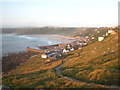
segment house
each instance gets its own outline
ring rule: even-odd
[[[92,38],[92,40],[96,38],[92,37],[91,40]]]
[[[70,50],[72,49],[72,45],[71,44],[67,44],[66,49],[67,50],[71,51]]]
[[[41,58],[45,58],[46,60],[47,56],[46,54],[45,54],[41,54]]]
[[[97,33],[100,33],[100,31],[97,31]]]
[[[88,39],[90,37],[86,36],[85,38]]]
[[[67,44],[67,48],[70,48],[72,46],[69,44]]]
[[[108,33],[111,34],[116,34],[117,32],[113,30],[108,30]]]
[[[78,43],[79,45],[83,45],[84,42],[85,44],[85,41],[79,41]]]
[[[71,51],[74,51],[74,48],[71,48]]]
[[[98,37],[98,41],[100,41],[104,40],[104,37]]]
[[[106,36],[108,36],[108,33],[106,33]]]
[[[69,49],[66,51],[69,52],[71,50]]]
[[[85,46],[88,44],[86,42],[82,44]]]
[[[68,51],[65,49],[63,49],[63,53],[66,53]]]
[[[112,30],[108,30],[108,33],[112,33],[114,31]]]

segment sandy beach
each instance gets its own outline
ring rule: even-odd
[[[69,43],[75,40],[77,40],[74,37],[64,36],[63,35],[54,35],[54,34],[53,35],[40,35],[40,34],[36,34],[35,36],[44,36],[52,40],[58,41],[63,43]],[[33,36],[34,36],[34,35]]]
[[[44,34],[46,35],[42,34],[24,34],[22,35],[26,35],[39,36],[44,36],[51,39],[52,40],[53,40],[65,43],[69,43],[73,40],[77,40],[75,39],[77,38],[68,36],[59,35],[55,34],[57,35],[53,34]],[[20,34],[14,33],[11,34],[15,35],[19,35]]]

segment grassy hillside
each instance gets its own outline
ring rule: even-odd
[[[93,35],[96,39],[96,37],[105,35],[105,33],[110,29],[108,28],[84,28],[81,30],[77,31],[70,34],[70,36],[87,36],[92,37]]]
[[[90,44],[82,49],[82,53],[80,50],[76,50],[68,53],[62,58],[56,61],[53,61],[49,63],[46,63],[46,59],[42,59],[40,58],[40,54],[31,58],[30,58],[24,63],[19,66],[15,69],[10,72],[6,75],[3,76],[2,80],[3,85],[8,86],[12,88],[107,88],[98,84],[111,85],[118,85],[118,79],[120,75],[119,71],[118,54],[118,36],[117,34],[115,35],[111,35],[106,38],[102,41],[100,42],[96,41]],[[79,80],[83,82],[77,82],[69,81],[68,79],[60,77],[60,76],[55,73],[55,67],[61,64],[63,59],[65,58],[69,58],[72,57],[71,59],[67,60],[63,66],[61,67],[62,75],[71,77]],[[79,54],[76,53],[80,53],[80,57]]]
[[[118,85],[118,79],[120,75],[119,71],[120,69],[118,59],[118,36],[116,35],[111,35],[107,37],[107,38],[100,42],[96,41],[97,42],[92,43],[87,46],[83,48],[82,52],[81,52],[78,50],[69,53],[67,53],[72,55],[68,57],[74,57],[73,59],[67,60],[63,67],[61,68],[62,72],[62,74],[80,80],[87,82],[93,82],[101,84],[110,85]],[[79,56],[75,53],[80,53],[81,55]]]
[[[3,78],[3,82],[2,80],[3,85],[8,86],[11,88],[105,88],[105,87],[100,85],[94,84],[93,83],[89,84],[84,82],[73,82],[68,80],[64,78],[62,78],[55,73],[54,71],[54,67],[58,66],[61,62],[61,60],[57,61],[54,61],[50,63],[46,63],[44,58],[43,60],[42,58],[41,60],[40,55],[33,57],[28,60],[23,64],[16,69],[12,70],[8,75],[4,75]]]

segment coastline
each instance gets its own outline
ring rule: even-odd
[[[30,35],[30,37],[34,36],[32,37],[36,36],[36,38],[43,37],[45,37],[49,39],[50,40],[51,40],[59,42],[61,42],[56,44],[65,44],[70,43],[76,40],[74,39],[76,38],[67,36],[53,34],[48,35],[38,34],[22,34],[23,35],[27,35],[26,36],[28,35],[28,38]],[[14,33],[5,33],[2,35],[22,35],[20,34]],[[50,46],[55,45],[54,42],[53,44],[45,45],[43,45],[43,46]],[[4,55],[2,56],[1,54],[1,57],[8,55],[8,53],[15,53],[13,52],[9,52]],[[24,49],[30,46],[28,46],[24,47],[23,48],[25,52],[26,50]],[[40,46],[36,46],[38,47],[42,47],[42,46],[42,45]],[[22,51],[19,51],[16,53],[20,52]],[[16,52],[16,51],[15,50],[15,52]]]
[[[23,34],[11,33],[3,33],[1,34],[5,34],[18,35],[24,35],[37,36],[44,36],[48,37],[53,40],[59,41],[63,41],[63,39],[70,39],[73,40],[71,39],[76,40],[76,38],[72,36],[67,36],[55,34]],[[61,37],[62,39],[60,39]],[[52,37],[49,37],[50,36]],[[57,37],[57,38],[56,39],[56,37]]]
[[[12,70],[16,68],[17,66],[21,65],[21,63],[25,62],[27,59],[31,57],[32,54],[32,56],[37,54],[39,53],[33,53],[35,52],[31,53],[33,52],[30,53],[28,50],[27,52],[23,51],[17,51],[19,52],[11,53],[13,52],[9,53],[7,54],[9,55],[3,56],[2,55],[2,60],[3,60],[2,64],[5,66],[7,65],[7,66],[11,65],[11,63],[17,62],[16,63],[14,66],[16,67],[12,67],[9,69],[7,69],[7,67],[1,67],[4,68],[3,72],[6,73],[7,73]],[[58,41],[62,42],[61,44],[67,43],[70,42],[68,43],[72,42],[72,41],[68,39],[73,39],[75,38],[60,35],[42,35],[38,34],[36,35],[31,35],[34,36],[44,36],[51,39],[52,40]],[[24,55],[25,55],[24,59],[26,60],[22,60],[22,57],[19,56]],[[45,46],[47,47],[54,46],[55,44],[51,45]],[[65,40],[63,39],[67,39],[65,41],[67,42],[63,42]],[[11,34],[14,35],[19,35],[17,34]],[[18,60],[16,61],[16,59],[20,59]],[[9,64],[7,63],[11,62],[10,64]],[[40,46],[43,47],[44,47],[44,46]],[[12,59],[12,62],[11,61]]]
[[[64,43],[69,43],[73,41],[73,40],[77,40],[73,37],[66,36],[60,35],[43,35],[47,37],[47,38],[51,38],[49,39],[61,42],[61,44]],[[40,36],[42,36],[41,34]],[[38,34],[38,36],[39,36],[39,35]]]

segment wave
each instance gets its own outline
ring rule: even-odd
[[[26,36],[28,35],[21,35],[17,37],[21,38],[30,39],[35,39],[37,38]]]
[[[48,40],[48,44],[51,45],[53,43],[49,41]]]

